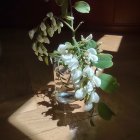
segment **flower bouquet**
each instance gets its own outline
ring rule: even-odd
[[[94,110],[95,106],[97,106],[98,114],[103,118],[107,120],[111,119],[114,114],[111,110],[100,98],[97,92],[98,87],[99,88],[106,92],[110,93],[115,91],[118,86],[117,80],[112,76],[103,72],[104,69],[109,68],[113,65],[112,59],[112,55],[103,52],[100,48],[100,43],[97,43],[93,38],[92,34],[86,37],[82,35],[80,40],[76,40],[76,33],[81,25],[84,24],[82,20],[76,27],[74,24],[74,12],[78,12],[84,14],[90,13],[90,6],[87,2],[74,0],[75,1],[67,0],[55,0],[54,3],[60,7],[61,11],[61,15],[56,16],[51,12],[48,13],[39,26],[29,32],[29,37],[33,40],[33,44],[32,48],[40,61],[44,61],[47,65],[52,64],[55,66],[54,69],[59,80],[61,80],[61,88],[59,89],[56,88],[54,93],[57,101],[64,103],[68,103],[79,100],[83,100],[85,104],[85,111],[89,111]],[[72,33],[71,42],[66,42],[62,44],[59,44],[57,49],[52,52],[48,52],[47,45],[51,44],[51,39],[56,33],[60,34],[63,26],[67,26]],[[67,78],[63,77],[65,72],[68,75]],[[70,87],[73,89],[70,91]]]

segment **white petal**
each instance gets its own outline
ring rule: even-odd
[[[92,103],[98,103],[100,98],[99,97],[97,93],[96,92],[92,92],[90,96],[89,102]]]
[[[68,66],[71,71],[72,71],[77,68],[78,68],[79,64],[79,63],[76,57],[74,57],[69,61]]]
[[[97,51],[93,48],[89,48],[87,51],[92,54],[97,55]]]
[[[85,40],[91,40],[93,37],[93,35],[91,34],[85,38],[87,39]]]
[[[72,71],[71,76],[72,76],[72,80],[75,81],[76,83],[79,82],[79,80],[81,79],[82,76],[82,71],[80,69],[76,69],[76,70]],[[76,81],[78,81],[76,82]]]
[[[73,83],[76,84],[80,82],[80,79],[75,79],[77,80],[72,80]]]
[[[98,57],[95,55],[90,53],[89,56],[89,60],[94,61],[92,62],[97,62],[98,61]]]
[[[84,90],[87,92],[91,92],[93,89],[93,85],[89,80],[86,86],[84,86]]]
[[[84,98],[84,93],[82,88],[80,89],[78,89],[75,93],[75,98],[80,100]]]
[[[70,62],[73,56],[72,54],[66,54],[68,55],[64,55],[60,56],[62,57],[62,59],[67,66]]]
[[[94,71],[91,67],[87,66],[83,69],[83,75],[89,78],[93,77],[94,75]]]
[[[91,103],[87,103],[89,104],[85,104],[85,111],[89,111],[93,108],[93,104]]]
[[[73,82],[75,89],[79,89],[81,85],[80,81],[76,83]]]
[[[64,44],[60,44],[57,50],[58,50],[59,53],[64,54],[66,52],[67,46]]]
[[[75,63],[67,67],[71,70],[72,71],[78,68],[79,64],[77,63]]]
[[[93,82],[94,82],[97,87],[100,87],[101,83],[101,79],[99,77],[95,76],[93,76],[92,81]]]

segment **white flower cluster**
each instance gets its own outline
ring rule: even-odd
[[[75,98],[79,100],[85,99],[86,97],[85,105],[85,109],[86,111],[90,111],[93,107],[93,103],[98,103],[99,101],[99,97],[97,93],[95,91],[96,87],[100,87],[101,83],[101,80],[96,76],[95,71],[94,69],[93,71],[93,66],[90,65],[91,62],[97,63],[98,62],[98,58],[96,49],[92,48],[87,49],[80,58],[77,56],[80,56],[75,54],[77,53],[71,53],[71,51],[69,51],[69,45],[65,44],[60,44],[57,50],[60,55],[60,59],[62,60],[63,64],[67,66],[69,69],[71,73],[71,79],[76,90],[75,93]],[[81,58],[82,56],[83,60],[81,60]],[[83,62],[81,61],[85,60],[85,62]],[[80,64],[85,64],[83,65]]]

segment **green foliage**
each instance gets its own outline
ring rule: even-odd
[[[97,43],[93,40],[89,40],[86,44],[86,48],[89,49],[89,48],[93,48],[97,49]]]
[[[87,2],[83,1],[79,1],[75,3],[74,6],[74,7],[78,12],[83,13],[89,13],[90,11],[90,6]]]
[[[55,16],[52,12],[48,13],[39,26],[29,32],[30,39],[33,41],[32,49],[33,49],[35,54],[36,54],[39,61],[44,61],[48,65],[50,61],[53,65],[54,62],[58,64],[58,66],[64,66],[64,68],[68,68],[71,73],[71,78],[73,86],[75,89],[75,95],[77,90],[77,94],[82,94],[83,99],[88,108],[92,109],[92,105],[99,102],[99,97],[95,89],[100,87],[103,91],[109,93],[115,92],[119,85],[114,77],[108,74],[103,73],[98,76],[96,72],[100,71],[100,69],[104,69],[109,68],[113,65],[112,59],[112,55],[103,53],[99,49],[99,44],[91,38],[93,38],[92,34],[91,34],[85,38],[81,34],[81,40],[78,42],[76,39],[76,33],[80,26],[82,25],[83,21],[81,21],[76,27],[74,24],[73,8],[80,13],[90,13],[90,6],[87,2],[83,1],[76,1],[72,6],[72,1],[66,0],[54,0],[61,10],[61,15]],[[52,39],[56,33],[60,34],[63,24],[69,28],[72,32],[72,42],[67,42],[58,46],[58,49],[52,52],[48,52],[47,47],[51,43]],[[106,120],[110,120],[114,114],[108,106],[105,103],[101,102],[98,105],[98,110],[99,114],[102,118]],[[91,117],[90,122],[91,126],[94,126],[94,123]]]
[[[112,58],[113,58],[112,55],[108,54],[107,54],[102,53],[98,54],[98,59],[99,59],[97,63],[94,63],[94,65],[98,68],[104,69],[107,68],[111,67],[113,65]]]
[[[115,115],[109,107],[104,103],[103,102],[99,102],[98,105],[98,112],[100,116],[101,117],[106,120],[110,120],[111,119],[113,115]]]
[[[108,74],[104,74],[104,73],[99,76],[99,77],[101,80],[101,84],[100,88],[104,91],[108,93],[110,93],[115,92],[118,88],[119,85],[116,79],[117,78],[115,78],[112,76]]]

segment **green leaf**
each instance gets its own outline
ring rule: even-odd
[[[99,62],[93,64],[98,68],[99,68],[103,69],[108,68],[112,66],[113,66],[112,57],[113,59],[112,55],[108,54],[104,54],[102,53],[98,55],[99,60],[97,61]]]
[[[47,55],[44,60],[47,66],[49,64]]]
[[[115,78],[112,76],[108,74],[104,74],[104,73],[99,76],[99,77],[101,80],[101,84],[100,88],[104,91],[108,93],[110,93],[115,92],[118,88],[119,85],[116,79],[117,78]]]
[[[55,1],[58,6],[62,6],[63,5],[65,0],[55,0]]]
[[[91,40],[87,42],[86,47],[87,49],[91,48],[95,48],[96,50],[97,46],[97,43],[93,40]]]
[[[113,115],[115,115],[112,111],[105,103],[101,102],[99,103],[98,104],[98,112],[100,116],[101,117],[106,120],[110,120],[111,119]]]
[[[83,13],[89,13],[90,11],[90,6],[87,2],[83,1],[79,1],[75,3],[74,6],[74,7],[78,12]]]

